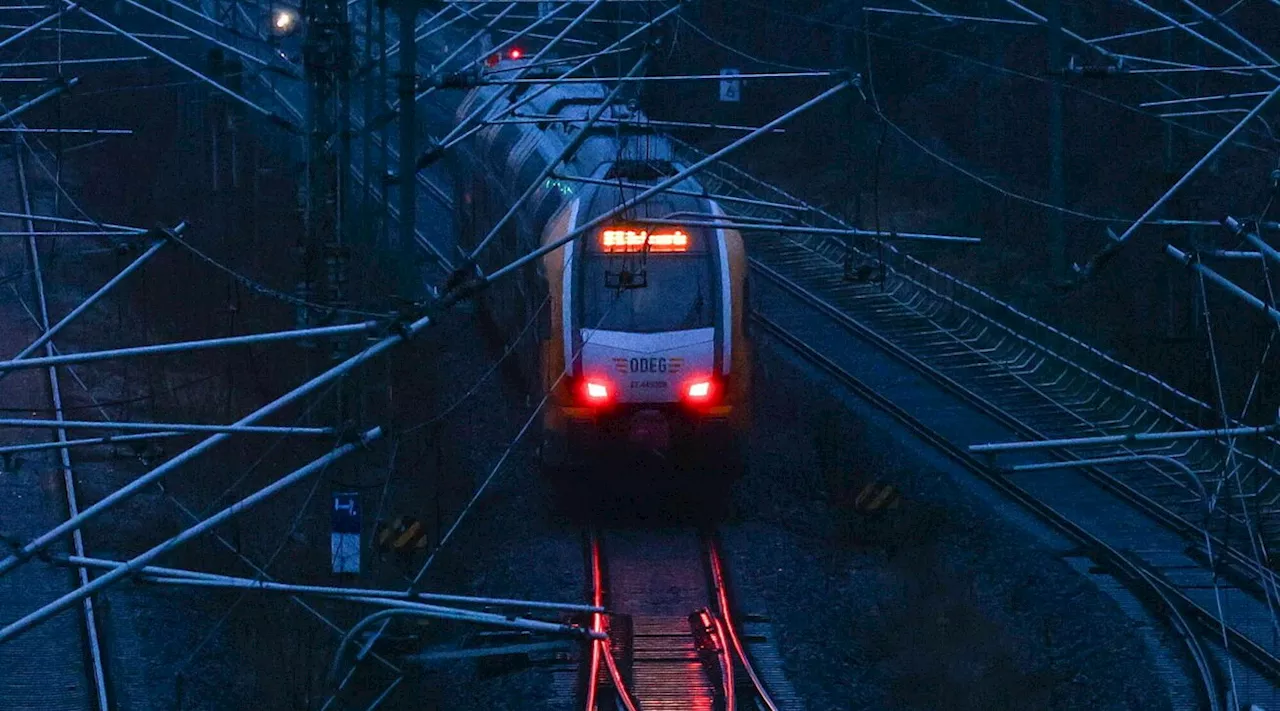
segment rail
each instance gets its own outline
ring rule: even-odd
[[[1186,620],[1189,615],[1206,630],[1214,633],[1225,632],[1234,652],[1274,677],[1280,674],[1280,659],[1258,645],[1246,635],[1230,626],[1140,561],[1135,560],[1090,532],[1070,517],[1052,506],[1030,491],[994,470],[981,460],[916,418],[908,411],[777,323],[762,314],[755,313],[754,318],[764,331],[860,397],[887,413],[926,442],[1002,493],[1032,512],[1090,552],[1092,557],[1111,568],[1151,609],[1159,614],[1185,642],[1199,677],[1201,694],[1209,709],[1222,709],[1222,698],[1210,658]]]
[[[1019,425],[1020,434],[1036,439],[1161,432],[1243,426],[1231,417],[1224,422],[1213,407],[1036,319],[985,292],[883,242],[885,280],[876,293],[847,297],[876,305],[864,311],[831,305],[847,290],[838,277],[847,255],[869,257],[869,253],[830,236],[766,234],[748,240],[755,272],[788,279],[795,289],[817,293],[829,309],[855,318],[913,359],[915,368],[944,375],[978,402],[995,403]],[[1189,508],[1181,498],[1208,492],[1207,505],[1242,530],[1257,527],[1263,551],[1251,551],[1252,543],[1237,542],[1242,565],[1252,570],[1266,588],[1277,585],[1265,564],[1268,549],[1280,550],[1280,493],[1273,490],[1280,471],[1263,453],[1278,450],[1280,439],[1266,434],[1246,440],[1217,438],[1170,445],[1160,448],[1125,446],[1119,451],[1128,454],[1162,453],[1186,463],[1202,477],[1204,486],[1190,486],[1161,462],[1148,458],[1124,473],[1111,469],[1116,485],[1151,507],[1169,509],[1161,515],[1171,525],[1186,528]],[[719,163],[699,176],[710,193],[735,197],[724,205],[728,213],[819,226],[850,227],[837,217],[729,165]],[[687,161],[703,154],[686,143],[674,142]],[[791,204],[792,210],[771,207],[769,203]]]

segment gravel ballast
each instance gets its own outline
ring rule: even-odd
[[[865,405],[838,401],[807,368],[769,346],[760,349],[758,417],[752,471],[734,493],[738,520],[721,528],[728,564],[742,611],[770,614],[790,679],[811,709],[878,708],[905,709],[1170,709],[1170,700],[1132,621],[1112,600],[1056,556],[1066,547],[964,487],[946,461]],[[874,480],[894,485],[902,496],[898,507],[873,517],[858,516],[849,505],[864,483]],[[766,399],[782,391],[788,398]]]

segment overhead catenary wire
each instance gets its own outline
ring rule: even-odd
[[[517,433],[509,442],[496,462],[438,542],[410,582],[409,593],[417,590],[431,565],[491,484],[511,454],[540,414],[553,393],[567,375],[563,370],[548,388],[539,402]],[[354,665],[345,677],[337,681],[336,688],[323,705],[321,711],[329,708],[353,677],[356,669]],[[357,663],[367,655],[389,623],[385,621],[359,649],[356,656]],[[601,317],[594,332],[608,317],[619,301],[615,300]],[[576,357],[591,339],[589,335],[574,353]],[[577,259],[579,254],[576,250],[572,258]]]
[[[240,484],[242,480],[268,456],[275,447],[286,441],[297,443],[296,439],[281,436],[273,444],[241,478],[235,482],[207,507],[204,513],[197,515],[160,482],[159,489],[164,495],[180,512],[194,523],[206,518],[214,506]],[[215,530],[211,535],[228,551],[252,570],[259,579],[274,580],[265,569],[256,564],[237,546],[228,541],[223,534]],[[345,634],[346,630],[335,623],[309,603],[297,595],[289,595],[290,599],[325,626],[339,635]],[[96,407],[105,419],[110,419],[104,408],[110,404],[99,402],[74,366],[68,366],[64,369],[69,373],[93,403],[92,407]],[[335,387],[331,384],[295,421],[299,421],[324,399],[324,395]],[[375,652],[372,656],[381,664],[393,672],[398,673],[400,669]],[[35,314],[27,309],[28,315],[35,320]]]

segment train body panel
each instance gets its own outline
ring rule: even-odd
[[[737,231],[697,225],[723,212],[692,178],[629,208],[490,287],[482,296],[486,313],[505,337],[535,399],[547,396],[542,418],[544,462],[552,467],[599,462],[623,453],[695,454],[736,473],[750,418],[751,350],[746,331],[746,262],[742,239]],[[620,123],[645,120],[642,113],[624,102],[602,108],[607,92],[600,84],[530,85],[516,87],[481,86],[459,103],[459,118],[480,111],[493,122],[468,139],[456,162],[461,246],[469,252],[492,230],[514,203],[554,162],[556,166],[480,255],[477,266],[487,273],[538,247],[558,240],[637,196],[642,188],[684,168],[672,162],[671,145],[662,135]],[[580,136],[584,119],[597,112],[607,120]],[[516,111],[499,118],[517,99],[537,95]]]

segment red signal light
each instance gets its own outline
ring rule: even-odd
[[[518,60],[523,56],[523,52],[517,48],[512,48],[509,53],[509,58],[513,60]]]

